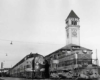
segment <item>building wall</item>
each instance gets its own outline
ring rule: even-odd
[[[76,65],[76,58],[78,59],[77,62],[77,64],[83,65],[86,64],[92,64],[92,53],[91,55],[92,51],[88,51],[88,49],[86,53],[84,53],[84,50],[77,50],[70,52],[72,51],[63,50],[65,51],[61,50],[57,53],[58,52],[51,54],[53,55],[48,56],[48,60],[50,63],[50,70],[52,71],[61,70],[65,69],[66,70],[69,68],[74,68]],[[77,57],[76,56],[77,53]]]

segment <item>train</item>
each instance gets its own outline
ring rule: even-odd
[[[19,62],[9,70],[9,73],[11,77],[16,77],[31,78],[48,78],[49,76],[48,72],[49,74],[49,66],[47,62],[43,56],[37,53],[33,53],[35,54],[31,53],[25,57]]]
[[[49,58],[49,61],[47,60],[47,58],[37,53],[31,53],[22,59],[23,59],[14,66],[9,70],[9,73],[11,77],[35,78],[35,79],[38,78],[38,79],[41,79],[42,78],[43,79],[43,78],[52,78],[52,79],[55,79],[56,78],[56,79],[73,79],[73,78],[76,78],[76,79],[78,78],[78,79],[98,79],[99,76],[99,74],[98,74],[98,66],[94,64],[92,64],[92,59],[82,59],[82,58],[80,59],[79,57],[78,59],[74,59],[75,58],[75,54],[73,53],[68,55],[68,54],[66,58],[67,59],[67,57],[70,58],[70,60],[66,60],[63,63],[62,60],[58,60],[56,59],[56,60],[53,60]],[[87,54],[83,54],[82,56],[86,55],[87,56]],[[63,59],[63,58],[59,58],[59,59]],[[60,56],[61,57],[64,55]],[[80,56],[79,54],[78,56]],[[72,57],[73,59],[71,59]],[[59,61],[61,61],[60,63]],[[65,57],[65,56],[64,56]],[[59,62],[59,63],[58,62]]]

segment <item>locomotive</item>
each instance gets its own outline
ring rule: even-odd
[[[48,72],[49,69],[48,68],[49,64],[48,66],[47,62],[42,55],[35,53],[36,54],[31,53],[25,57],[13,67],[11,68],[9,72],[10,72],[10,76],[15,77],[31,78],[48,78],[49,74],[48,75],[49,70]]]

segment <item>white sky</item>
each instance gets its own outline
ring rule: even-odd
[[[95,49],[99,50],[98,51],[98,59],[100,55],[99,53],[100,51],[100,35],[99,37],[100,31],[100,8],[99,10],[100,4],[100,0],[56,0],[0,0],[0,62],[4,61],[4,67],[10,67],[14,65],[19,61],[25,56],[31,52],[38,52],[39,54],[46,55],[66,45],[66,41],[65,20],[72,9],[73,9],[76,14],[80,17],[80,28],[81,34],[80,32],[81,38],[80,36],[81,42],[81,46],[91,49],[94,51],[94,59],[95,57]],[[13,41],[13,45],[10,45],[10,42]],[[6,57],[6,52],[9,55],[7,56]]]

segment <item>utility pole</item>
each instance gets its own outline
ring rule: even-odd
[[[1,76],[3,76],[3,62],[1,62]]]
[[[97,52],[97,48],[96,51],[96,65],[99,66],[98,59],[98,58],[97,55],[98,57]]]

